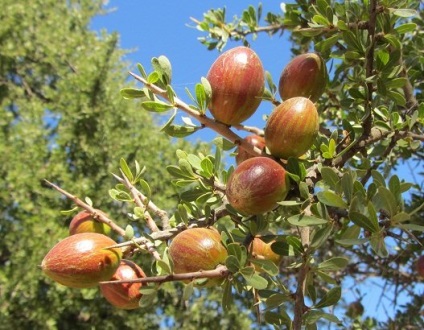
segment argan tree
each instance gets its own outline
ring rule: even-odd
[[[422,151],[424,112],[422,89],[423,70],[421,60],[423,16],[419,1],[387,1],[339,2],[322,0],[283,5],[283,13],[262,13],[261,6],[250,6],[239,16],[228,22],[224,9],[212,9],[194,23],[203,34],[201,40],[209,50],[223,51],[193,90],[187,89],[191,102],[185,102],[172,86],[172,67],[165,55],[154,54],[149,66],[140,64],[131,75],[141,86],[120,88],[123,98],[132,99],[145,112],[169,113],[169,118],[160,131],[180,140],[203,129],[212,129],[221,136],[210,143],[212,152],[191,150],[182,145],[176,152],[177,159],[166,167],[171,179],[150,180],[149,173],[156,170],[140,159],[123,156],[112,171],[101,165],[93,171],[98,175],[109,175],[117,182],[109,188],[110,206],[124,209],[129,215],[126,221],[115,219],[101,206],[102,198],[83,199],[90,193],[80,191],[83,184],[96,186],[97,182],[69,177],[58,180],[53,173],[45,173],[45,185],[54,189],[44,193],[44,200],[54,201],[53,192],[66,197],[69,204],[88,211],[94,219],[110,226],[116,234],[116,244],[95,248],[97,233],[82,234],[92,247],[82,252],[65,240],[45,250],[46,258],[35,261],[47,275],[58,282],[73,287],[72,276],[81,276],[78,286],[91,285],[94,276],[110,276],[97,258],[116,252],[114,256],[103,261],[117,270],[112,278],[99,280],[101,288],[108,287],[118,295],[120,289],[128,294],[127,299],[137,299],[143,315],[156,304],[183,302],[195,320],[198,315],[193,308],[221,313],[214,321],[228,328],[242,326],[242,317],[232,319],[235,323],[226,323],[236,308],[249,313],[249,321],[268,328],[313,329],[329,324],[345,328],[423,328],[421,315],[422,293],[415,290],[422,277],[422,270],[415,268],[424,241],[422,181],[407,182],[398,168],[406,163],[418,169],[415,177],[422,178]],[[254,37],[284,32],[291,34],[293,60],[278,72],[264,72],[262,63],[255,53]],[[395,295],[375,298],[388,299],[397,306],[396,317],[377,322],[375,318],[363,318],[361,283],[370,276],[378,277],[384,287],[394,288]],[[190,327],[190,316],[181,311],[163,309],[156,312],[174,327]],[[119,275],[119,261],[123,259],[140,260],[145,274],[129,279]],[[261,103],[268,102],[272,111],[256,127],[242,125]],[[178,191],[178,205],[173,209],[167,209],[157,189],[172,186]],[[62,307],[65,311],[72,295],[81,291],[57,286],[56,290],[69,294]],[[243,153],[247,155],[236,165],[227,165],[222,160]],[[397,293],[406,293],[410,303],[397,305]],[[84,175],[79,166],[70,166],[72,176]],[[141,284],[136,295],[130,295],[126,287]],[[71,163],[71,147],[67,145],[64,151],[67,164]],[[210,304],[215,294],[222,297],[219,307]],[[257,144],[243,138],[247,134],[257,135]],[[75,88],[84,88],[86,81],[75,81]],[[115,143],[122,140],[118,133],[112,137]],[[127,120],[134,120],[138,114],[128,114]],[[81,290],[95,295],[95,289]],[[349,290],[358,296],[349,299]],[[80,153],[73,161],[82,162]],[[19,202],[11,206],[20,210]],[[9,112],[20,110],[12,106]]]

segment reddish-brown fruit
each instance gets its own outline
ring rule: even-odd
[[[289,190],[289,178],[284,168],[275,161],[267,157],[255,157],[246,160],[240,164],[230,176],[227,183],[226,193],[229,203],[239,212],[246,215],[255,215],[267,212],[272,210],[277,206],[277,202],[284,200]]]
[[[273,262],[277,265],[278,265],[281,259],[281,256],[272,251],[271,246],[275,241],[272,241],[268,243],[264,242],[263,240],[257,237],[255,237],[252,242],[251,245],[251,249],[252,257],[262,260],[269,260]],[[261,272],[262,270],[260,266],[256,265],[254,265],[256,271]]]
[[[135,282],[137,283],[104,284],[100,284],[100,289],[102,294],[109,303],[120,309],[134,309],[139,307],[139,301],[142,295],[140,292],[140,288],[142,287],[143,283]],[[111,281],[132,280],[146,277],[144,271],[135,263],[129,260],[122,260],[118,268],[110,280]]]
[[[312,53],[305,54],[299,55],[292,59],[284,69],[280,77],[279,84],[279,92],[282,99],[285,100],[294,97],[302,96],[308,98],[313,102],[317,101],[325,90],[328,78],[326,66],[324,61],[318,54]]]
[[[54,281],[66,286],[76,288],[84,288],[96,286],[101,281],[109,280],[118,267],[122,256],[122,249],[104,249],[117,244],[114,240],[104,235],[96,233],[80,233],[68,237],[56,244],[47,254],[44,258],[41,265],[43,272]]]
[[[257,54],[249,48],[242,46],[227,51],[220,55],[212,65],[207,75],[212,91],[212,98],[209,104],[209,109],[215,119],[228,125],[232,125],[239,124],[250,117],[255,112],[259,105],[263,94],[265,78],[263,66]]]
[[[424,277],[424,255],[418,258],[416,262],[416,270],[419,275],[419,276]]]
[[[69,228],[69,235],[73,235],[78,233],[93,232],[106,235],[110,234],[111,228],[106,224],[98,221],[94,219],[93,215],[89,211],[83,210],[73,217],[70,223]],[[96,212],[101,212],[100,210],[96,210]]]
[[[227,251],[221,242],[221,238],[219,234],[216,230],[207,228],[191,228],[180,233],[174,237],[169,247],[169,254],[174,266],[174,273],[179,274],[191,272],[197,272],[203,270],[213,270],[220,264],[224,264],[228,255]],[[223,280],[221,278],[208,280],[205,286],[211,286],[219,283]]]
[[[254,146],[262,150],[263,149],[265,148],[265,139],[261,136],[253,134],[248,136],[244,138],[245,141]],[[248,152],[242,148],[238,147],[237,150],[237,154],[235,158],[237,165],[238,165],[244,161],[244,160],[256,157]]]
[[[272,155],[279,158],[287,159],[290,157],[299,157],[307,152],[311,147],[318,133],[319,127],[319,116],[315,105],[308,99],[304,97],[294,97],[283,102],[273,110],[267,121],[265,129],[265,139],[266,145]]]

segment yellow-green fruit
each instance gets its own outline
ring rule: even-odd
[[[114,240],[104,235],[96,233],[80,233],[68,237],[56,244],[47,254],[42,261],[41,268],[46,275],[53,280],[65,286],[76,288],[83,288],[94,287],[101,281],[105,281],[110,279],[120,264],[122,253],[121,248],[113,249],[105,249],[116,244]]]
[[[273,262],[278,266],[280,262],[281,258],[281,256],[272,251],[271,246],[275,241],[272,241],[268,243],[265,243],[264,241],[257,237],[255,237],[252,242],[251,245],[251,253],[253,258],[261,260],[269,260]],[[262,268],[258,265],[254,265],[256,271],[261,272]]]
[[[265,129],[265,140],[266,146],[272,155],[279,158],[286,159],[290,157],[299,157],[306,153],[312,146],[318,133],[319,127],[319,116],[316,107],[308,98],[302,97],[293,97],[283,102],[273,110],[267,121]]]
[[[257,54],[249,48],[241,46],[229,50],[220,55],[212,65],[207,75],[207,79],[211,85],[212,93],[212,97],[208,107],[213,117],[217,120],[228,125],[234,125],[239,124],[253,115],[260,104],[264,89],[265,76],[262,64]]]
[[[328,78],[328,74],[324,60],[317,53],[308,53],[299,55],[292,59],[284,69],[280,77],[279,84],[279,92],[282,99],[285,100],[294,97],[302,96],[308,98],[313,102],[316,102],[325,90]]]
[[[178,274],[202,271],[215,269],[220,264],[224,264],[228,254],[226,248],[222,245],[220,235],[216,230],[207,228],[192,228],[183,231],[174,237],[169,247],[169,254],[174,266],[174,273]],[[219,284],[223,280],[220,278],[208,280],[205,286],[210,286]]]
[[[79,233],[92,232],[98,233],[106,235],[110,234],[111,230],[110,226],[104,223],[98,221],[94,219],[93,214],[85,210],[83,210],[73,217],[70,223],[69,228],[69,234],[72,235]],[[101,213],[100,209],[95,212]]]

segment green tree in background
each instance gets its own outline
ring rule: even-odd
[[[118,35],[92,32],[89,28],[91,18],[103,12],[102,1],[16,1],[2,0],[0,18],[0,153],[0,316],[2,329],[68,329],[97,327],[102,329],[121,328],[135,328],[141,323],[146,328],[156,328],[162,319],[156,315],[156,306],[141,315],[127,313],[113,308],[94,290],[73,291],[54,285],[40,273],[39,265],[48,247],[67,235],[67,224],[74,213],[64,216],[59,211],[73,208],[70,201],[49,190],[43,182],[46,178],[65,187],[80,197],[89,196],[99,207],[124,226],[129,220],[127,206],[109,199],[108,190],[116,183],[110,173],[118,172],[120,157],[132,164],[136,159],[147,168],[146,178],[151,184],[155,198],[165,210],[171,210],[177,205],[176,190],[170,185],[164,183],[172,178],[160,164],[173,163],[176,148],[195,150],[188,142],[174,141],[158,133],[157,122],[149,114],[142,112],[137,104],[122,98],[118,92],[126,83],[128,65],[121,62],[124,51],[118,48]],[[161,312],[173,314],[182,306],[179,299],[168,295],[161,298],[173,307]]]
[[[284,31],[290,33],[294,55],[311,51],[319,52],[327,63],[330,76],[325,92],[316,103],[320,117],[320,131],[306,159],[291,158],[282,162],[290,174],[292,190],[276,210],[253,216],[243,216],[230,206],[225,195],[225,184],[234,167],[223,164],[221,160],[242,143],[233,128],[213,120],[207,110],[210,94],[208,81],[203,80],[195,86],[190,107],[172,89],[171,65],[165,57],[152,58],[152,72],[139,65],[140,74],[132,74],[143,87],[126,86],[126,66],[119,63],[124,52],[117,47],[117,35],[97,34],[88,29],[89,19],[102,12],[102,1],[35,1],[30,5],[18,1],[2,0],[0,35],[0,101],[1,105],[0,174],[0,258],[1,328],[62,329],[88,328],[109,329],[154,329],[162,327],[188,329],[241,329],[260,328],[317,329],[331,324],[340,328],[363,329],[422,329],[424,325],[422,317],[423,293],[414,289],[422,279],[415,269],[415,262],[421,254],[424,240],[422,171],[416,174],[421,180],[418,185],[406,182],[397,170],[404,161],[422,167],[424,131],[423,66],[422,60],[424,15],[419,1],[370,0],[345,2],[325,0],[311,1],[300,0],[285,7],[282,13],[262,13],[261,6],[250,6],[238,17],[229,22],[223,9],[210,10],[195,24],[203,34],[201,40],[210,50],[222,50],[240,41],[255,48],[253,39],[263,33],[276,34]],[[51,246],[67,235],[66,217],[59,212],[76,206],[91,207],[87,196],[117,224],[117,240],[135,239],[124,243],[134,249],[133,260],[142,266],[149,277],[163,280],[160,285],[150,284],[141,301],[139,310],[123,311],[108,305],[96,289],[76,290],[53,284],[37,267]],[[229,253],[224,272],[212,271],[215,276],[226,275],[222,286],[201,290],[160,277],[173,273],[167,252],[168,240],[187,227],[212,225],[218,229]],[[408,294],[410,301],[397,308],[396,317],[382,322],[362,316],[360,283],[372,276],[378,277],[385,286]],[[277,240],[273,247],[283,258],[279,268],[266,260],[262,262],[263,272],[255,271],[248,247],[254,236]],[[206,126],[224,136],[205,146],[193,146],[181,139]],[[271,73],[268,78],[263,102],[281,103]],[[155,120],[143,110],[160,113],[175,110],[159,134]],[[173,120],[182,112],[192,117],[194,124],[187,120],[182,125]],[[261,133],[263,129],[236,125],[238,130]],[[155,204],[137,203],[136,198],[147,197]],[[347,291],[356,293],[356,301],[348,298]],[[148,169],[145,173],[135,165],[135,161]],[[242,144],[251,154],[260,153]],[[412,192],[410,199],[405,199],[405,192]],[[396,297],[382,297],[396,303]]]

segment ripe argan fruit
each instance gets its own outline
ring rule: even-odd
[[[264,137],[254,134],[253,134],[244,138],[245,141],[254,146],[262,150],[263,149],[265,148],[265,141]],[[251,158],[256,157],[248,152],[242,148],[238,147],[237,150],[237,155],[235,156],[236,164],[238,165],[244,161],[245,160]]]
[[[266,145],[272,155],[279,158],[287,159],[290,157],[299,157],[306,153],[311,147],[318,133],[319,127],[319,116],[315,105],[308,99],[304,97],[294,97],[283,102],[273,110],[267,121],[265,129],[265,139]]]
[[[138,281],[134,283],[124,283],[116,284],[106,283],[100,283],[100,289],[102,294],[109,303],[120,309],[134,309],[139,307],[139,302],[142,296],[139,289],[144,285]],[[109,280],[111,281],[132,280],[146,277],[144,271],[135,263],[129,260],[121,260],[121,262],[114,274]]]
[[[324,60],[317,53],[308,53],[299,55],[292,59],[284,69],[280,77],[279,84],[279,92],[282,99],[285,100],[294,97],[302,96],[308,98],[313,102],[317,101],[325,90],[328,78],[328,74]]]
[[[179,274],[191,272],[197,272],[203,270],[213,270],[220,264],[224,264],[228,254],[226,249],[221,242],[221,238],[219,234],[215,229],[203,228],[192,228],[183,231],[174,237],[169,247],[169,256],[172,261],[175,274]],[[208,280],[204,286],[211,286],[219,284],[223,280],[220,278]]]
[[[53,280],[65,286],[76,288],[83,288],[94,287],[101,281],[109,280],[119,266],[122,255],[121,249],[104,249],[117,244],[114,240],[104,235],[96,233],[80,233],[68,237],[58,243],[47,253],[42,262],[41,267],[44,273]]]
[[[277,202],[284,200],[290,188],[289,178],[284,168],[275,161],[267,157],[255,157],[246,160],[239,165],[230,176],[227,183],[226,193],[229,203],[239,212],[246,215],[255,215],[264,213],[272,210],[277,206]]]
[[[273,262],[278,266],[279,263],[281,259],[281,256],[272,251],[271,246],[275,241],[272,241],[268,243],[264,242],[263,240],[258,237],[255,237],[251,243],[251,251],[252,257],[263,260],[269,260]],[[260,266],[256,265],[254,265],[256,271],[261,272],[262,270]]]
[[[416,270],[419,276],[424,277],[424,255],[418,258],[416,262]]]
[[[208,107],[212,115],[216,120],[228,125],[234,125],[239,124],[249,118],[256,110],[260,104],[264,89],[265,76],[262,64],[257,54],[249,48],[241,46],[229,50],[221,54],[212,65],[207,75],[207,79],[211,85],[212,93],[212,97]]]
[[[101,234],[107,235],[111,232],[111,228],[106,224],[98,221],[94,219],[93,215],[87,210],[83,210],[73,217],[70,223],[69,228],[69,234],[72,235],[79,233],[89,232],[93,232]],[[100,210],[96,210],[96,212],[101,212]]]

